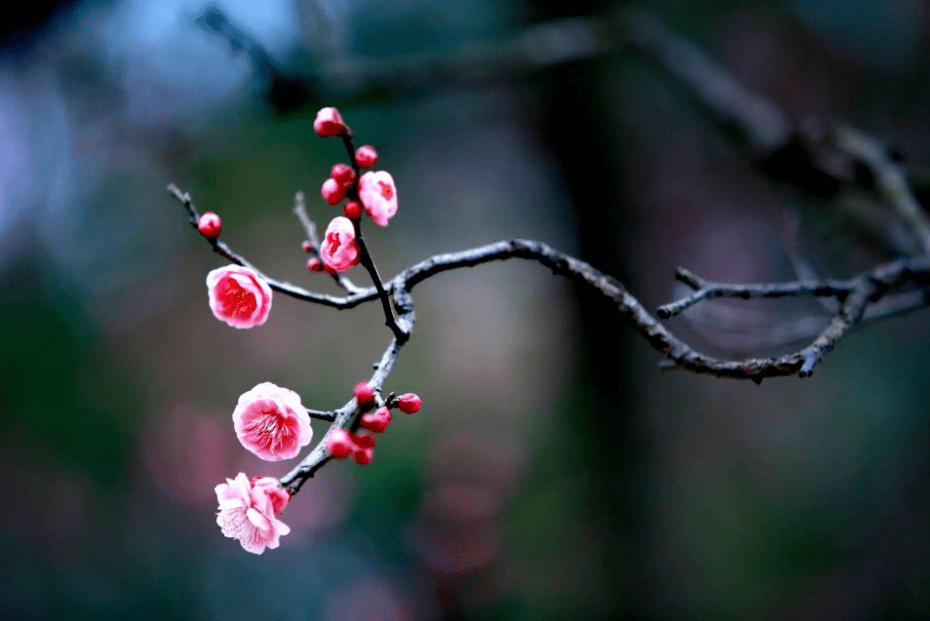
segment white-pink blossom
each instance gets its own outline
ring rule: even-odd
[[[328,137],[346,134],[348,130],[338,110],[334,107],[324,107],[318,111],[314,123],[314,129],[317,134],[322,137]]]
[[[241,395],[232,416],[237,437],[246,449],[263,459],[271,461],[293,458],[299,453],[300,448],[309,444],[312,438],[312,431],[308,412],[302,405],[299,395],[293,391],[265,381]]]
[[[267,548],[273,549],[278,547],[280,537],[289,533],[291,528],[276,518],[287,502],[281,494],[289,496],[277,480],[270,477],[255,478],[251,480],[243,473],[239,473],[234,480],[228,479],[226,483],[217,485],[215,489],[219,506],[217,517],[217,522],[225,536],[238,539],[245,550],[259,555]]]
[[[395,215],[398,207],[396,186],[392,177],[387,171],[371,171],[362,175],[359,181],[358,191],[360,199],[366,211],[373,220],[382,227],[387,226],[389,219]]]
[[[206,279],[209,298],[209,305],[215,317],[235,328],[249,328],[264,324],[271,310],[272,292],[267,282],[251,269],[236,265],[229,265],[210,271]]]
[[[359,252],[356,242],[355,230],[352,222],[347,217],[337,216],[328,224],[320,250],[320,254],[324,264],[338,272],[346,271],[358,262]]]

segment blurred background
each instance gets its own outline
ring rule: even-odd
[[[791,280],[799,257],[821,275],[846,276],[873,260],[815,199],[765,178],[660,68],[632,54],[585,52],[559,63],[561,51],[580,48],[573,21],[544,33],[535,67],[482,66],[466,80],[454,71],[418,72],[414,61],[501,47],[533,27],[572,16],[599,16],[625,5],[601,1],[227,0],[212,7],[196,0],[34,1],[4,19],[0,31],[0,395],[0,469],[5,473],[0,516],[0,619],[653,619],[924,619],[930,617],[930,484],[926,312],[870,326],[845,339],[808,381],[790,377],[757,385],[658,371],[659,356],[619,321],[609,306],[535,265],[511,262],[441,275],[416,288],[417,326],[386,388],[423,397],[421,413],[396,418],[368,467],[332,462],[310,481],[281,517],[293,529],[278,548],[256,557],[219,533],[214,485],[236,474],[283,476],[292,464],[260,462],[238,445],[229,417],[239,395],[264,380],[297,390],[309,408],[342,406],[390,340],[375,303],[341,313],[276,295],[268,323],[240,332],[213,319],[206,304],[205,273],[221,264],[163,188],[172,180],[223,219],[223,239],[268,273],[319,291],[336,292],[330,279],[306,272],[302,230],[291,211],[295,191],[307,191],[309,215],[323,227],[336,212],[317,193],[332,164],[346,157],[338,141],[317,139],[311,126],[317,107],[337,104],[361,143],[373,144],[399,187],[400,211],[387,230],[368,226],[368,242],[384,276],[429,255],[516,236],[542,240],[620,278],[650,309],[681,294],[672,277],[677,264],[718,281]],[[798,122],[811,115],[847,121],[902,150],[914,166],[930,163],[930,4],[923,0],[654,1],[640,4]],[[765,341],[786,319],[823,322],[824,308],[796,301],[784,304],[710,305],[670,324],[703,351],[738,356],[785,351]]]

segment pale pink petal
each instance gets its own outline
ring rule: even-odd
[[[263,490],[267,496],[271,503],[272,511],[274,515],[280,514],[285,508],[291,497],[287,490],[284,489],[278,479],[271,477],[255,477],[252,481],[254,488]]]
[[[291,532],[291,529],[283,522],[278,519],[273,517],[271,518],[274,529],[277,534],[281,536],[285,536]]]
[[[265,543],[254,539],[241,539],[240,542],[242,546],[246,551],[257,554],[262,554],[267,546]]]
[[[259,512],[259,511],[253,508],[249,508],[246,512],[246,516],[251,523],[262,531],[267,531],[272,527],[270,520]]]
[[[227,511],[242,508],[246,506],[246,502],[240,498],[231,498],[219,501],[219,511]]]
[[[245,473],[239,473],[233,482],[244,500],[250,498],[251,485],[249,480]]]
[[[218,502],[221,503],[226,500],[237,498],[241,500],[241,496],[233,485],[231,480],[226,479],[231,482],[224,484],[220,484],[215,487]]]

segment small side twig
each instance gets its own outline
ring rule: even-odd
[[[782,283],[736,284],[724,284],[712,282],[699,277],[684,268],[678,268],[675,278],[689,286],[696,291],[685,298],[662,306],[657,309],[657,315],[664,320],[677,315],[700,301],[722,297],[743,299],[793,297],[801,296],[834,297],[841,300],[856,288],[855,282],[831,279],[823,281],[797,281]]]
[[[320,242],[315,223],[307,216],[306,207],[305,196],[303,192],[297,192],[295,195],[295,205],[293,211],[304,228],[310,247],[310,253],[319,260],[323,260],[320,254]],[[336,272],[332,275],[333,280],[342,288],[350,294],[358,294],[364,292],[365,289],[357,286],[346,276],[342,273]]]
[[[867,135],[850,127],[841,127],[835,133],[834,139],[838,149],[847,153],[869,169],[874,180],[875,188],[884,201],[895,209],[896,214],[914,233],[924,253],[930,253],[930,223],[925,212],[914,196],[906,173],[901,166],[890,158],[886,147]]]

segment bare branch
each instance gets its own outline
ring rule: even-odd
[[[675,276],[694,292],[657,310],[658,317],[670,318],[699,303],[717,298],[757,299],[806,296],[825,301],[829,314],[821,318],[807,317],[778,335],[813,339],[800,349],[777,357],[726,359],[706,355],[674,335],[614,278],[537,240],[510,239],[458,252],[434,255],[400,272],[387,283],[382,282],[357,218],[353,220],[361,263],[369,273],[375,287],[361,288],[339,275],[335,280],[348,294],[343,297],[323,295],[260,275],[276,290],[296,298],[340,309],[379,299],[393,337],[369,380],[379,405],[393,402],[380,396],[385,383],[416,323],[412,291],[418,284],[442,272],[510,259],[531,260],[583,287],[596,291],[650,346],[668,358],[661,366],[720,377],[761,381],[766,378],[795,375],[806,378],[851,330],[864,323],[930,306],[930,222],[916,199],[903,170],[877,141],[849,127],[838,126],[828,131],[813,121],[796,128],[776,105],[742,87],[726,70],[643,12],[624,10],[597,17],[562,20],[532,27],[509,41],[466,49],[451,55],[406,57],[379,64],[371,61],[325,66],[317,83],[342,93],[341,101],[373,95],[388,84],[396,92],[404,92],[404,86],[429,87],[452,78],[462,82],[523,75],[543,67],[626,49],[645,54],[685,86],[708,115],[743,138],[753,162],[766,174],[824,198],[835,198],[843,189],[858,197],[871,197],[868,207],[861,210],[854,200],[842,203],[846,214],[897,255],[918,255],[883,264],[849,279],[802,278],[786,283],[726,284],[709,281],[680,268]],[[311,411],[312,417],[332,423],[326,435],[300,464],[280,480],[293,495],[330,457],[326,437],[335,429],[358,429],[360,410],[355,398],[333,411]],[[273,66],[269,56],[251,50],[259,45],[218,18],[204,24],[250,53],[256,63]],[[319,240],[298,193],[294,211],[303,224],[314,253],[319,254]],[[238,265],[256,268],[218,239],[211,239],[213,251]],[[168,191],[186,208],[191,223],[196,229],[198,214],[190,196],[171,184]],[[359,168],[355,161],[352,133],[341,136],[357,177],[347,196],[358,201]]]
[[[700,301],[722,297],[743,299],[793,297],[803,296],[832,297],[843,299],[857,287],[853,281],[832,280],[822,281],[796,281],[784,283],[737,284],[722,284],[709,281],[695,275],[684,268],[677,268],[676,279],[690,286],[696,292],[682,299],[659,307],[656,312],[660,318],[666,319],[677,315]]]
[[[838,148],[855,158],[870,170],[877,190],[884,201],[894,208],[898,216],[915,233],[924,253],[930,252],[930,224],[925,213],[914,196],[908,181],[906,172],[890,158],[887,147],[861,132],[849,127],[842,127],[836,130],[835,138]]]
[[[265,280],[272,289],[298,299],[340,309],[352,308],[360,304],[377,298],[379,292],[374,288],[359,289],[355,292],[343,297],[314,293],[295,285],[269,277],[247,260],[233,251],[230,247],[217,238],[207,240],[211,245],[214,252],[235,264],[250,268]],[[196,229],[199,214],[188,192],[183,192],[173,183],[167,187],[170,194],[176,198],[186,209],[192,226]]]

